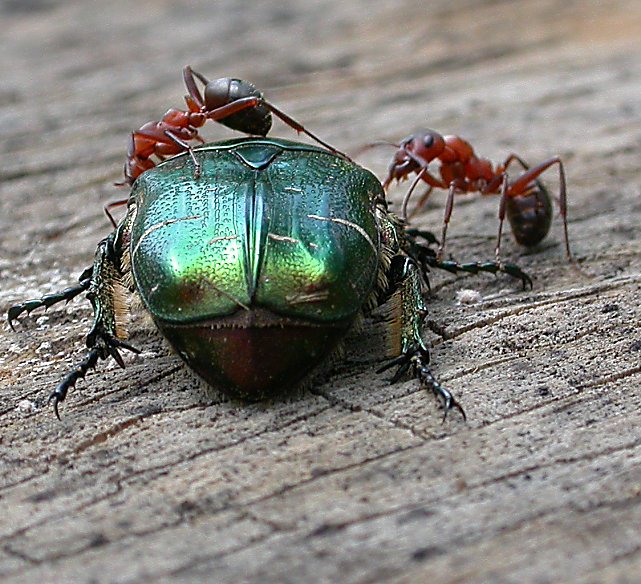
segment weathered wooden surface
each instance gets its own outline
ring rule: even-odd
[[[442,338],[430,332],[434,372],[466,405],[468,423],[454,415],[443,425],[437,404],[410,380],[391,387],[375,370],[383,360],[379,324],[371,322],[330,377],[299,397],[271,404],[246,406],[208,395],[140,318],[132,340],[145,351],[122,371],[105,363],[70,395],[57,422],[44,400],[80,355],[91,312],[84,301],[24,319],[16,333],[3,329],[0,362],[0,579],[9,582],[382,582],[638,582],[641,577],[641,416],[639,320],[641,181],[641,8],[637,0],[405,1],[240,2],[8,1],[0,3],[0,150],[0,236],[1,310],[21,299],[64,287],[90,262],[95,243],[109,231],[101,206],[115,196],[128,131],[182,101],[181,67],[188,62],[210,76],[237,75],[257,82],[279,106],[346,151],[374,139],[396,140],[421,125],[464,135],[484,154],[498,160],[513,149],[534,163],[558,152],[568,164],[572,244],[584,271],[577,274],[563,259],[558,221],[542,248],[527,254],[506,240],[506,254],[534,275],[534,291],[523,292],[506,278],[434,276],[431,318],[444,328]],[[451,228],[450,252],[462,260],[492,257],[497,200],[459,200]],[[443,196],[417,220],[422,227],[439,229]],[[380,149],[363,156],[363,163],[383,174],[390,151]],[[458,290],[477,289],[484,301],[474,305],[457,305]],[[224,128],[210,128],[210,139],[230,136]],[[291,138],[291,130],[278,126],[276,134]]]

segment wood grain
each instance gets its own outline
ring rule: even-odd
[[[272,403],[246,406],[205,389],[167,348],[141,313],[135,320],[132,341],[143,349],[141,357],[127,356],[127,370],[105,363],[69,394],[58,423],[45,401],[50,391],[81,356],[91,311],[84,301],[24,318],[16,331],[0,330],[0,580],[11,582],[638,582],[641,569],[641,426],[640,357],[641,220],[641,4],[632,0],[467,0],[460,2],[405,0],[206,2],[7,0],[0,3],[3,30],[0,42],[0,307],[71,285],[109,229],[101,206],[122,194],[111,185],[120,175],[128,132],[182,102],[181,67],[189,63],[210,77],[231,75],[253,80],[278,105],[337,147],[352,152],[371,140],[398,140],[420,126],[465,136],[481,154],[498,161],[514,150],[533,164],[558,153],[568,165],[571,243],[582,269],[574,270],[563,258],[560,221],[540,247],[528,253],[506,238],[505,255],[534,276],[534,290],[525,292],[507,278],[434,276],[427,339],[433,345],[433,371],[465,404],[468,423],[454,415],[443,425],[438,404],[410,379],[393,386],[374,372],[383,361],[382,324],[375,319],[350,337],[347,358],[307,392]],[[492,258],[496,228],[497,199],[457,198],[447,250],[460,260]],[[439,230],[444,196],[434,196],[430,207],[416,219],[420,227]],[[382,176],[391,152],[383,148],[362,154],[361,162]],[[456,302],[465,289],[481,294],[477,305]],[[208,139],[230,137],[225,127],[211,127]],[[553,171],[545,178],[555,193],[558,179]],[[292,138],[291,130],[280,125],[273,134]]]

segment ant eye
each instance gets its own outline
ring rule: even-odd
[[[423,144],[426,148],[430,148],[434,143],[434,138],[432,134],[427,134],[423,139]]]

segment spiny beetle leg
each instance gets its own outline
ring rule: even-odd
[[[521,280],[524,291],[528,287],[533,288],[533,282],[529,275],[516,265],[493,261],[460,263],[452,260],[439,260],[427,256],[423,259],[427,265],[431,267],[442,269],[451,273],[456,274],[460,272],[465,272],[475,274],[482,272],[494,274],[500,273],[504,273],[514,278]]]
[[[444,409],[443,422],[445,421],[450,410],[457,409],[461,414],[464,420],[467,420],[466,415],[464,410],[460,404],[455,398],[452,393],[440,384],[433,375],[429,367],[429,352],[425,349],[421,347],[416,347],[403,354],[391,360],[376,372],[379,373],[398,365],[398,369],[390,381],[392,384],[397,382],[411,368],[415,377],[420,381],[422,385],[429,387],[432,391],[441,401]]]
[[[461,414],[465,422],[467,419],[466,414],[463,408],[455,398],[452,393],[440,384],[433,375],[429,367],[429,355],[426,350],[418,347],[410,358],[413,362],[415,374],[423,385],[428,385],[436,396],[442,401],[444,410],[443,418],[443,422],[446,420],[449,410],[456,408]]]
[[[38,299],[32,299],[10,307],[7,313],[8,322],[12,330],[15,330],[13,322],[20,315],[25,312],[28,314],[37,308],[44,307],[46,309],[55,304],[63,301],[68,302],[83,292],[87,291],[91,283],[91,277],[92,267],[84,270],[79,279],[80,283],[76,286],[70,287],[58,292],[45,295]]]
[[[531,290],[533,288],[533,284],[532,280],[528,274],[522,271],[520,267],[514,264],[509,264],[501,263],[501,271],[513,277],[521,279],[524,291],[529,286]]]
[[[74,387],[78,379],[84,378],[88,371],[95,368],[98,360],[102,355],[102,350],[99,348],[94,348],[89,352],[84,360],[75,367],[76,368],[67,374],[51,394],[48,401],[53,404],[54,412],[59,421],[61,419],[58,407],[59,403],[65,400],[69,388]]]
[[[92,331],[87,338],[87,345],[91,348],[104,348],[105,353],[104,360],[108,355],[113,358],[121,368],[125,368],[124,362],[118,350],[120,348],[131,352],[135,354],[140,354],[140,350],[130,344],[103,332],[99,333]]]
[[[390,384],[394,384],[400,380],[410,368],[411,364],[410,360],[408,359],[407,355],[403,354],[391,360],[376,371],[377,374],[383,373],[383,372],[396,366],[399,366],[395,374],[390,380]]]
[[[516,265],[497,261],[475,262],[460,263],[453,260],[440,260],[437,253],[429,245],[438,242],[431,232],[410,228],[405,230],[410,248],[410,253],[421,265],[426,270],[433,268],[442,269],[454,274],[461,272],[476,274],[482,272],[496,274],[500,272],[521,280],[524,289],[533,288],[533,282],[529,275]],[[427,241],[428,245],[418,241],[418,237],[422,238]]]
[[[103,360],[110,356],[116,361],[121,368],[125,368],[125,364],[117,348],[125,349],[139,355],[140,350],[127,343],[120,340],[105,333],[98,333],[93,337],[87,339],[88,345],[93,345],[83,361],[82,361],[70,372],[66,375],[49,397],[49,403],[53,402],[54,413],[59,420],[61,419],[59,413],[58,407],[59,403],[65,400],[68,390],[75,385],[78,379],[85,378],[87,372],[95,368],[99,359]]]
[[[431,231],[423,230],[415,228],[406,228],[405,232],[408,236],[414,240],[418,237],[423,239],[430,245],[438,245],[439,241],[436,237]]]
[[[88,280],[76,286],[68,288],[59,292],[45,295],[38,299],[29,300],[13,306],[9,309],[7,314],[9,323],[12,329],[14,329],[13,323],[19,315],[25,312],[30,313],[34,310],[41,307],[47,308],[59,302],[65,301],[69,301],[89,288],[90,281]]]

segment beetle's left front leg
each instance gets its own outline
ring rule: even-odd
[[[62,301],[68,302],[83,292],[87,291],[91,282],[92,266],[83,271],[79,278],[79,284],[65,289],[59,292],[51,293],[43,296],[37,299],[31,299],[10,307],[7,313],[8,323],[11,329],[15,331],[14,322],[22,313],[30,314],[33,310],[43,307],[46,309]]]
[[[399,380],[411,368],[414,375],[423,385],[429,387],[442,402],[444,409],[444,420],[450,409],[457,408],[465,419],[466,417],[464,410],[449,390],[442,386],[433,375],[429,366],[430,356],[421,336],[421,327],[428,310],[422,294],[420,273],[416,262],[410,257],[400,254],[393,257],[390,269],[392,284],[395,290],[390,300],[394,318],[390,325],[393,329],[391,333],[401,354],[378,370],[378,373],[398,365],[397,371],[390,382],[394,383]]]
[[[96,252],[90,281],[87,292],[87,297],[91,302],[94,312],[94,321],[86,340],[89,351],[84,360],[68,373],[52,393],[49,399],[53,404],[55,414],[59,419],[58,404],[65,399],[68,391],[80,378],[84,378],[88,371],[95,368],[98,361],[112,356],[121,368],[125,366],[118,349],[125,349],[139,354],[139,350],[126,343],[129,312],[127,301],[127,291],[122,282],[119,247],[117,243],[117,230],[98,244]]]

